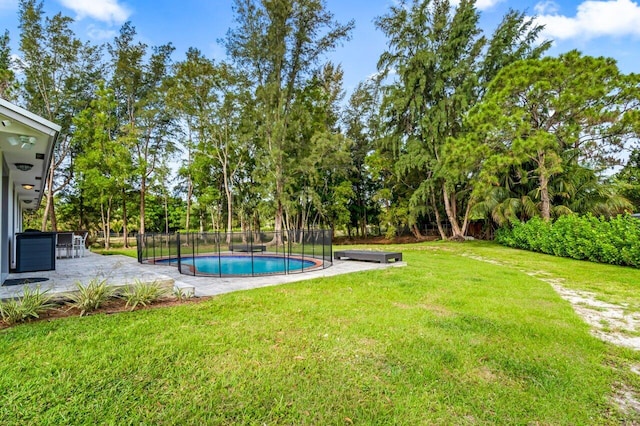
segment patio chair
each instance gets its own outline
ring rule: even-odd
[[[73,239],[73,253],[74,257],[84,257],[85,253],[86,245],[86,241],[88,234],[86,231],[81,233],[81,235],[74,234]]]
[[[73,239],[73,233],[69,232],[62,233],[56,233],[56,258],[67,257],[72,257]]]

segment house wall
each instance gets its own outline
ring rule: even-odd
[[[9,272],[9,255],[10,251],[9,232],[9,220],[10,212],[13,208],[13,203],[9,196],[10,180],[9,171],[3,156],[2,152],[0,152],[0,174],[1,178],[0,187],[0,268],[0,282],[5,280]]]
[[[44,179],[47,174],[53,152],[60,130],[59,126],[20,107],[0,98],[0,117],[2,121],[0,128],[0,283],[2,283],[16,266],[16,234],[23,231],[23,214],[21,197],[32,202],[31,208],[38,208],[44,188]],[[28,150],[8,138],[16,135],[36,138],[33,145],[38,149]],[[17,163],[34,163],[32,171],[26,170],[18,171],[13,165]],[[33,192],[21,186],[25,183],[32,183],[35,187]],[[7,165],[11,163],[11,170]],[[35,153],[41,155],[31,156]]]
[[[15,234],[21,231],[22,226],[21,211],[17,191],[15,191],[15,184],[13,176],[9,175],[9,184],[10,200],[8,212],[9,218],[8,238],[10,250],[9,249],[10,269],[14,269],[16,266],[16,255]]]

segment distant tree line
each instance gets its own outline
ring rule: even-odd
[[[62,126],[46,183],[46,198],[36,217],[42,229],[79,228],[102,231],[108,237],[112,232],[166,232],[176,230],[288,229],[327,226],[355,236],[368,236],[372,229],[384,229],[389,237],[408,231],[421,238],[432,228],[443,238],[464,239],[473,221],[494,228],[538,216],[546,221],[573,212],[609,216],[640,209],[640,151],[633,149],[640,131],[640,77],[621,73],[612,59],[588,57],[574,51],[555,57],[545,56],[551,42],[539,39],[542,28],[521,11],[509,10],[490,36],[481,29],[475,1],[461,0],[456,7],[446,0],[400,1],[375,21],[388,40],[381,50],[378,75],[363,81],[346,97],[341,66],[326,61],[327,54],[348,40],[355,23],[337,23],[322,0],[234,0],[235,23],[223,41],[229,61],[215,61],[194,47],[176,61],[172,44],[150,47],[138,40],[134,25],[127,21],[113,41],[101,46],[80,40],[71,29],[72,19],[63,15],[45,16],[42,1],[19,0],[19,52],[12,56],[8,31],[0,39],[0,95]],[[630,158],[618,174],[605,173],[632,151]]]

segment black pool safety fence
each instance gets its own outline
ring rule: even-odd
[[[332,234],[330,230],[291,230],[279,232],[207,232],[138,234],[137,239],[138,262],[144,263],[176,266],[181,274],[196,276],[257,276],[302,273],[326,268],[332,265]]]

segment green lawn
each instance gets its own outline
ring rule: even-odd
[[[137,247],[131,248],[126,248],[108,249],[110,250],[92,248],[92,252],[104,255],[122,255],[138,259],[137,258]]]
[[[639,301],[640,270],[591,264],[513,250],[487,243],[433,243],[375,248],[402,250],[408,266],[341,276],[234,293],[216,297],[199,304],[113,315],[101,315],[22,325],[0,332],[0,424],[407,424],[615,424],[640,422],[640,414],[618,410],[612,401],[617,389],[639,392],[640,378],[629,369],[640,364],[640,354],[601,342],[590,335],[588,327],[547,284],[525,273],[533,270],[564,278],[568,287],[601,291],[603,299]],[[500,266],[473,258],[469,255],[501,262]]]

